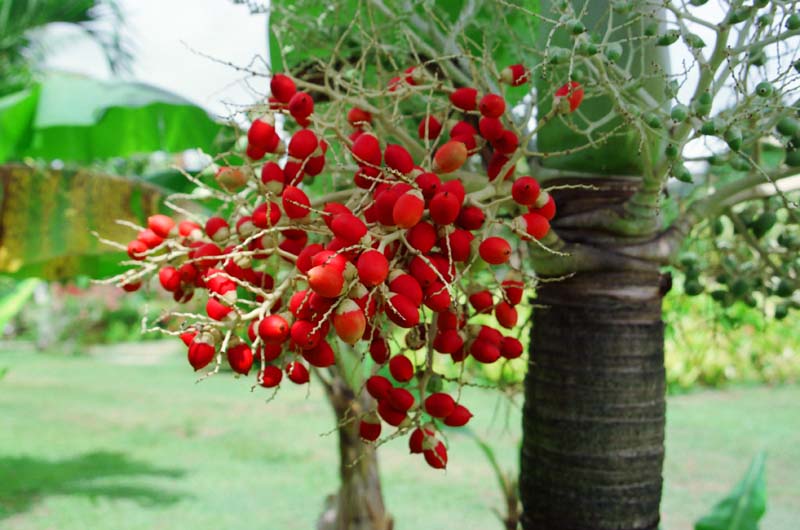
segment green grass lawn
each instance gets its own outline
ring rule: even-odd
[[[336,488],[335,436],[327,435],[334,422],[317,385],[308,390],[287,385],[273,401],[265,404],[268,392],[249,392],[250,382],[222,375],[197,385],[182,356],[171,356],[153,365],[116,363],[113,358],[72,357],[18,352],[0,352],[0,367],[11,367],[0,383],[0,529],[237,529],[241,528],[312,529],[325,497]],[[768,511],[762,530],[784,530],[795,527],[800,511],[800,386],[693,393],[669,401],[664,516],[666,530],[685,529],[727,491],[745,471],[752,455],[761,448],[768,450]],[[380,449],[385,498],[399,529],[501,529],[490,509],[501,506],[500,495],[488,466],[475,444],[465,436],[452,436],[449,468],[445,474],[429,469],[421,458],[407,455],[405,438],[391,442]],[[519,428],[519,412],[488,392],[468,392],[466,402],[476,415],[472,425],[479,434],[489,435],[505,467],[515,467]]]

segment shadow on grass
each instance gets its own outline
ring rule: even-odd
[[[0,457],[0,519],[28,510],[43,497],[51,495],[79,495],[94,499],[101,497],[134,500],[142,504],[165,505],[177,502],[183,495],[146,486],[119,483],[120,479],[140,477],[158,477],[179,478],[185,474],[182,470],[156,468],[144,462],[133,460],[121,453],[100,451],[89,453],[65,460],[51,461],[27,456],[13,457]]]

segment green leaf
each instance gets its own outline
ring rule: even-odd
[[[0,226],[4,227],[0,235],[0,272],[17,277],[38,277],[48,279],[63,279],[82,274],[98,278],[109,276],[122,270],[119,262],[125,258],[125,253],[101,243],[91,232],[95,231],[103,238],[125,244],[136,236],[136,232],[115,222],[120,219],[143,225],[147,216],[158,212],[163,193],[157,188],[139,180],[122,178],[85,170],[55,170],[16,165],[0,166]]]
[[[0,297],[0,335],[6,326],[19,312],[24,306],[32,295],[36,287],[40,282],[36,279],[27,279],[16,284],[10,292]]]
[[[715,506],[712,512],[695,523],[695,530],[757,530],[759,521],[766,511],[765,454],[763,450],[755,456],[745,476],[727,496]]]
[[[31,133],[39,94],[38,85],[31,88],[0,98],[0,162],[10,159],[14,154],[19,152],[23,143],[27,142]]]

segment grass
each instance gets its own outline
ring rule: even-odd
[[[238,528],[313,529],[325,496],[336,489],[335,436],[326,435],[334,420],[316,385],[309,389],[288,386],[266,405],[267,392],[249,393],[249,382],[224,375],[197,385],[182,356],[168,356],[153,365],[115,363],[114,357],[76,357],[0,351],[0,365],[12,367],[0,384],[0,410],[4,411],[0,439],[0,527],[14,530],[107,528],[124,529],[216,529]],[[666,530],[686,529],[740,478],[757,449],[768,449],[769,508],[762,530],[784,530],[800,519],[800,472],[800,413],[795,405],[800,399],[800,386],[701,392],[672,398],[669,403],[664,511]],[[379,450],[386,500],[399,529],[501,529],[490,508],[503,506],[494,478],[479,448],[465,436],[452,435],[448,472],[431,471],[420,458],[408,456],[404,439],[390,442]],[[471,424],[477,433],[488,436],[504,468],[516,468],[520,413],[488,393],[472,391],[465,400],[476,415]]]

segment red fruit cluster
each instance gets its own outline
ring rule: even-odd
[[[312,96],[297,89],[292,77],[278,74],[271,79],[268,112],[252,121],[247,133],[247,158],[242,166],[226,166],[216,171],[216,184],[231,196],[230,206],[200,223],[157,214],[128,246],[128,256],[144,265],[122,278],[128,291],[156,271],[160,285],[180,304],[199,297],[205,313],[186,323],[189,330],[182,334],[191,366],[198,371],[226,359],[234,373],[248,375],[257,362],[256,382],[266,388],[278,387],[285,379],[300,385],[308,383],[314,368],[334,367],[342,350],[354,347],[368,353],[377,370],[386,365],[389,378],[374,374],[364,385],[376,404],[360,418],[360,435],[369,442],[380,438],[383,423],[411,433],[410,448],[434,468],[445,468],[448,454],[439,432],[442,425],[457,427],[467,424],[472,414],[447,392],[428,393],[423,387],[435,373],[428,356],[413,353],[426,347],[456,364],[468,360],[488,364],[521,356],[522,343],[497,328],[514,329],[524,288],[523,273],[508,266],[516,245],[514,235],[524,240],[545,238],[556,204],[532,176],[521,176],[512,181],[520,138],[507,119],[505,98],[466,87],[452,89],[442,103],[457,113],[456,123],[444,123],[430,114],[420,122],[417,132],[427,149],[394,143],[373,129],[377,109],[367,104],[346,109],[340,119],[350,134],[332,134],[323,119],[315,119]],[[306,182],[324,171],[329,143],[346,161],[337,160],[337,173],[352,163],[352,188],[348,196],[310,198]],[[481,165],[469,158],[480,153],[488,158],[484,189],[467,191],[461,171],[481,171]],[[424,68],[410,68],[390,86],[397,93],[430,82]],[[502,265],[505,278],[477,287],[470,281],[472,269]],[[529,77],[517,64],[501,74],[502,81],[516,86]],[[288,134],[282,139],[273,124],[283,114]],[[473,316],[493,314],[498,327],[473,320]],[[406,335],[397,345],[398,328]],[[268,153],[274,157],[256,165]],[[503,202],[502,212],[492,205]]]

